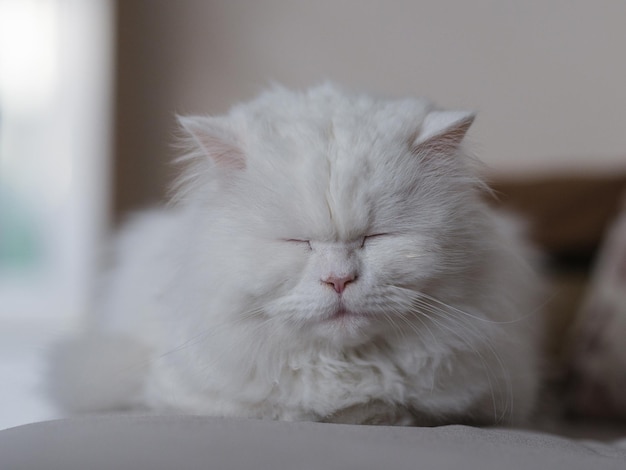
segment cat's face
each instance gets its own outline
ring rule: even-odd
[[[235,158],[216,184],[222,200],[216,203],[213,243],[233,261],[223,268],[222,276],[241,288],[239,294],[249,299],[250,311],[261,312],[268,324],[299,335],[344,344],[360,343],[385,332],[400,333],[419,300],[419,292],[432,292],[443,279],[469,263],[466,248],[472,244],[471,220],[466,220],[473,195],[458,146],[471,119],[466,116],[439,116],[444,121],[425,126],[423,103],[380,106],[339,102],[315,112],[270,116],[261,130],[240,130]],[[301,107],[313,107],[312,103],[300,103]]]

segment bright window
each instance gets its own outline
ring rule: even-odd
[[[56,321],[74,318],[84,310],[92,287],[99,243],[106,224],[109,175],[112,61],[112,5],[106,0],[0,0],[0,324],[13,321],[50,319]]]

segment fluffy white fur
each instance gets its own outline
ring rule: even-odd
[[[58,403],[73,411],[143,407],[153,411],[280,419],[394,424],[503,423],[520,421],[531,411],[537,390],[536,278],[528,263],[529,254],[510,223],[487,207],[480,197],[484,187],[461,143],[474,117],[469,113],[438,110],[425,100],[388,100],[344,93],[330,84],[300,94],[277,88],[221,117],[187,117],[180,120],[185,136],[187,166],[169,207],[143,214],[127,226],[118,239],[117,257],[90,325],[83,337],[60,346],[53,354],[50,391]]]

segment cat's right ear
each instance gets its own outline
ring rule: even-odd
[[[245,169],[246,165],[245,155],[243,151],[237,143],[235,138],[230,131],[226,129],[218,119],[204,116],[177,116],[178,122],[181,128],[197,151],[214,161],[217,166],[225,169],[240,170]]]

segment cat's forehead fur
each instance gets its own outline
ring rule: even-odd
[[[420,164],[412,146],[433,106],[429,101],[421,99],[383,99],[367,95],[346,93],[332,85],[328,84],[302,92],[294,92],[278,87],[263,94],[251,102],[235,106],[227,116],[217,119],[233,138],[244,159],[236,179],[238,183],[229,197],[250,213],[250,217],[261,219],[279,235],[324,240],[351,240],[376,231],[386,231],[390,224],[415,222],[415,218],[406,218],[406,212],[428,172]]]
[[[351,146],[361,146],[381,144],[397,140],[401,136],[407,139],[418,130],[426,114],[432,107],[428,101],[415,99],[391,100],[379,99],[366,95],[347,94],[329,84],[298,93],[281,88],[276,88],[263,94],[254,101],[233,108],[230,114],[231,123],[236,131],[252,148],[266,146],[271,144],[289,146],[300,151],[288,157],[289,159],[310,158],[304,151],[309,147],[326,152],[335,149],[334,153],[326,154],[327,158],[336,159],[345,156],[353,160],[352,156],[339,151]],[[254,155],[249,155],[250,160],[254,161]]]
[[[254,100],[234,107],[229,115],[234,119],[245,122],[252,127],[258,124],[262,125],[270,121],[281,122],[301,122],[309,124],[326,124],[334,119],[346,119],[363,124],[367,122],[376,126],[396,129],[401,123],[418,124],[432,107],[428,100],[408,98],[395,100],[382,98],[364,94],[348,93],[330,83],[301,92],[293,91],[280,87],[276,87],[262,94]]]
[[[298,93],[277,89],[267,93],[251,103],[237,107],[231,113],[231,124],[240,138],[247,161],[247,170],[257,183],[261,182],[267,190],[262,200],[279,210],[291,222],[296,234],[302,229],[302,237],[337,238],[353,238],[375,229],[372,225],[376,223],[383,224],[377,207],[388,202],[383,198],[393,192],[395,186],[405,183],[408,176],[404,160],[413,160],[410,145],[431,105],[426,100],[384,100],[362,95],[348,95],[327,84],[303,93]],[[310,234],[313,226],[318,233]]]

